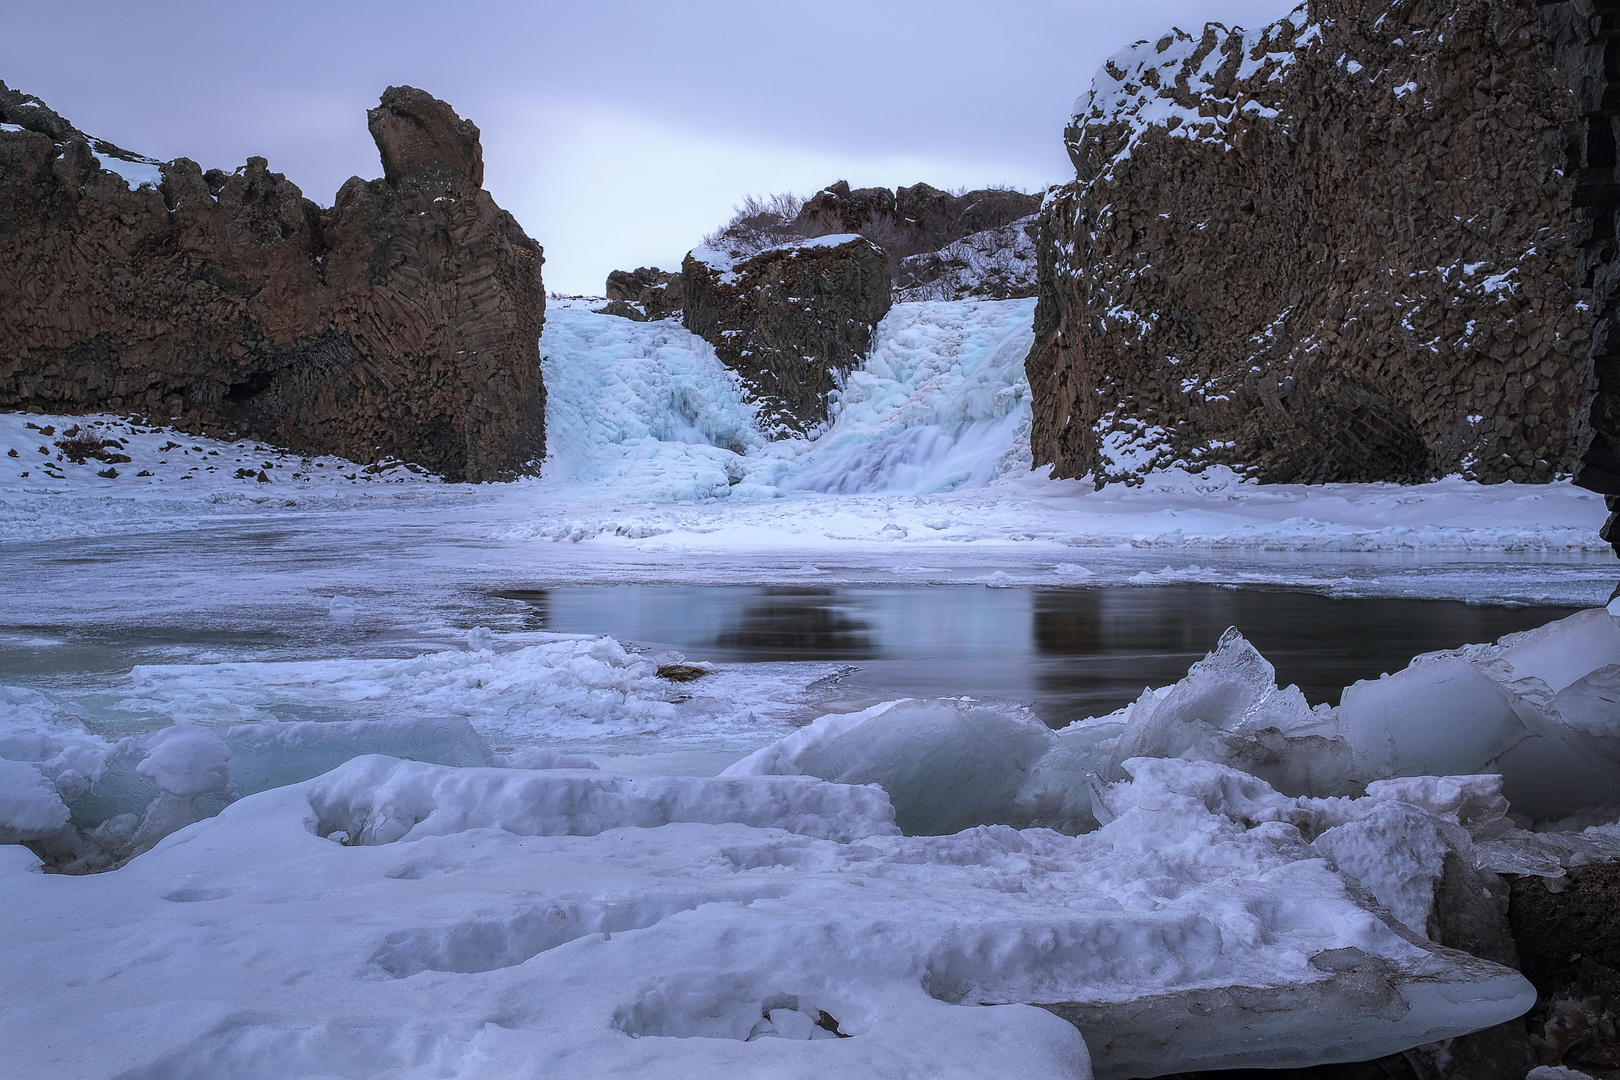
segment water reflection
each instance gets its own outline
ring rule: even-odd
[[[774,658],[811,660],[872,657],[879,654],[879,647],[872,634],[873,626],[854,610],[854,605],[840,597],[837,589],[774,588],[762,590],[763,596],[746,601],[734,625],[714,638],[715,646],[770,656]]]
[[[1493,639],[1571,614],[1573,608],[1543,606],[1514,608],[1411,599],[1335,599],[1312,594],[1188,585],[1159,588],[994,589],[945,586],[898,588],[605,587],[503,593],[531,605],[550,631],[609,635],[652,646],[677,648],[695,658],[726,662],[841,659],[861,662],[845,685],[889,694],[994,697],[1028,701],[1053,725],[1111,711],[1134,699],[1145,686],[1172,683],[1213,647],[1227,626],[1237,626],[1274,663],[1281,682],[1298,684],[1312,703],[1337,703],[1342,686],[1402,668],[1417,653]]]
[[[1226,627],[1237,626],[1276,667],[1280,683],[1297,683],[1311,703],[1337,704],[1342,688],[1355,681],[1399,670],[1417,653],[1493,639],[1568,615],[1573,609],[1558,607],[1492,607],[1445,601],[1378,598],[1337,599],[1311,594],[1191,586],[1182,588],[1143,590],[1043,590],[1035,595],[1033,640],[1045,662],[1038,663],[1037,693],[1049,718],[1078,718],[1132,699],[1145,685],[1162,685],[1178,678],[1212,647]]]

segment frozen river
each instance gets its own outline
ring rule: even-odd
[[[110,737],[176,722],[464,717],[499,747],[552,746],[654,771],[711,772],[824,712],[904,696],[963,696],[1028,704],[1053,726],[1116,709],[1150,686],[1174,682],[1235,625],[1313,702],[1337,703],[1343,685],[1402,668],[1413,654],[1495,639],[1605,600],[1616,572],[1611,555],[1586,552],[1251,552],[981,539],[949,545],[797,535],[798,543],[745,548],[747,528],[709,526],[700,507],[667,507],[653,536],[557,540],[542,529],[579,508],[530,504],[520,490],[423,488],[417,495],[354,506],[235,506],[184,524],[85,517],[84,535],[15,540],[0,547],[11,585],[0,593],[0,683],[42,691]],[[593,726],[560,722],[553,654],[574,637],[615,639],[636,656],[675,652],[719,667],[689,702],[671,701],[660,680],[611,681],[617,698]],[[424,655],[456,671],[438,679],[382,671]],[[675,710],[658,723],[630,722],[649,699]],[[600,674],[569,677],[595,694],[605,685]],[[781,508],[799,514],[831,501],[810,498]],[[530,680],[523,691],[489,689],[501,679]]]

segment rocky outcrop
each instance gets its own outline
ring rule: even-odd
[[[493,480],[532,471],[544,453],[544,394],[537,347],[544,314],[540,248],[484,190],[479,130],[441,101],[411,87],[390,87],[367,119],[384,163],[382,180],[349,179],[329,210],[320,208],[259,157],[229,175],[188,161],[153,162],[84,135],[40,102],[0,85],[0,318],[0,407],[62,411],[117,410],[210,432],[237,432],[307,453],[333,453],[364,462],[390,457],[414,461],[455,480]]]
[[[1034,214],[999,227],[975,233],[949,243],[939,250],[911,256],[900,260],[894,272],[894,295],[897,302],[937,300],[1025,298],[1035,296],[1037,218]]]
[[[1077,180],[1052,193],[1043,207],[1036,340],[1027,365],[1034,399],[1033,455],[1061,476],[1131,481],[1155,466],[1223,463],[1267,481],[1415,481],[1455,472],[1482,480],[1546,480],[1565,473],[1606,494],[1620,494],[1620,337],[1610,349],[1616,184],[1612,96],[1602,58],[1614,43],[1611,3],[1457,0],[1314,0],[1257,33],[1210,25],[1195,37],[1176,31],[1118,53],[1100,73],[1065,135]]]
[[[684,276],[680,273],[666,272],[654,267],[642,267],[632,271],[612,271],[606,279],[605,295],[610,304],[602,312],[629,318],[638,321],[678,317],[684,306]]]
[[[955,194],[921,183],[891,191],[885,188],[851,189],[846,181],[838,181],[807,199],[796,218],[785,226],[803,236],[837,233],[861,233],[898,257],[935,252],[967,237],[1000,230],[1039,211],[1042,196],[998,187]]]
[[[697,248],[683,261],[685,327],[711,343],[722,361],[739,373],[762,405],[762,422],[782,433],[806,433],[826,421],[828,398],[840,374],[858,366],[870,347],[873,330],[891,305],[889,270],[884,250],[858,235],[832,235],[771,248],[746,256],[710,247]]]

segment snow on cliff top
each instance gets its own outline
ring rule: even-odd
[[[1321,38],[1319,28],[1307,24],[1304,4],[1283,19],[1254,32],[1208,23],[1198,39],[1177,28],[1154,42],[1140,41],[1114,54],[1096,74],[1091,90],[1075,101],[1073,124],[1080,129],[1117,125],[1122,127],[1108,168],[1126,159],[1147,130],[1154,127],[1176,137],[1225,145],[1227,127],[1240,111],[1277,116],[1265,88],[1280,79],[1297,58],[1299,51]]]

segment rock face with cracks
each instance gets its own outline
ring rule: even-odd
[[[775,246],[743,258],[715,248],[698,247],[682,262],[685,291],[684,326],[713,345],[721,360],[740,374],[763,406],[762,417],[767,426],[785,432],[804,433],[826,422],[829,396],[841,375],[858,366],[869,349],[875,328],[892,304],[886,252],[860,235],[837,234]]]
[[[1612,3],[1310,1],[1279,22],[1250,33],[1212,23],[1196,36],[1176,31],[1117,53],[1099,73],[1065,134],[1077,179],[1050,194],[1043,210],[1036,340],[1027,364],[1034,397],[1033,457],[1063,476],[1129,481],[1161,465],[1225,463],[1269,481],[1411,481],[1453,473],[1484,480],[1538,481],[1573,472],[1584,486],[1620,496],[1620,338],[1614,338],[1616,166],[1615,108],[1605,58],[1614,52]]]
[[[485,191],[478,128],[431,95],[410,87],[389,87],[367,121],[382,156],[383,179],[345,182],[331,208],[321,209],[257,156],[233,173],[206,171],[187,158],[157,163],[83,134],[38,100],[0,84],[0,294],[0,407],[61,411],[118,410],[185,422],[195,432],[235,431],[307,453],[332,453],[363,462],[389,457],[415,461],[453,480],[494,480],[532,471],[544,454],[544,395],[537,344],[544,317],[541,249]]]

